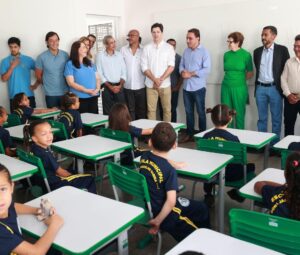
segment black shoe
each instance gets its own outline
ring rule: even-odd
[[[205,194],[204,201],[209,208],[213,208],[215,204],[215,199],[213,195],[207,194],[206,196]]]
[[[237,189],[232,189],[226,193],[228,194],[228,195],[231,199],[236,201],[240,203],[244,202],[245,198],[240,196]]]

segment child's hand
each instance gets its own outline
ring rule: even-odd
[[[63,226],[64,222],[63,218],[57,214],[56,213],[57,212],[53,211],[54,213],[50,217],[46,218],[43,222],[48,226],[52,225],[58,228],[61,228]]]
[[[185,162],[174,162],[176,166],[175,168],[178,169],[182,169],[186,167],[187,167],[188,164]]]
[[[157,234],[159,230],[160,224],[156,219],[152,219],[148,222],[151,227],[149,230],[149,234],[154,235],[156,235]]]

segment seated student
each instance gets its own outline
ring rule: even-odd
[[[126,104],[119,103],[115,103],[111,109],[109,116],[109,128],[114,130],[118,130],[122,131],[129,132],[132,137],[132,143],[134,139],[142,136],[143,135],[149,135],[151,134],[153,129],[152,128],[148,129],[143,129],[135,127],[130,125],[131,120],[131,116],[127,107]],[[131,154],[127,151],[121,155],[121,164],[131,164],[133,161]],[[136,158],[142,154],[138,149],[135,149],[134,153]]]
[[[96,187],[94,179],[90,174],[74,174],[67,170],[60,167],[57,161],[54,157],[50,148],[53,140],[53,136],[50,125],[47,121],[43,120],[36,120],[27,125],[24,128],[24,137],[25,145],[28,146],[30,138],[32,140],[32,144],[30,150],[31,152],[42,160],[47,176],[48,181],[51,189],[55,189],[59,188],[63,186],[71,186],[82,189],[86,189],[92,193],[96,193]]]
[[[259,181],[255,183],[254,189],[258,194],[262,195],[263,202],[266,208],[270,209],[270,214],[289,218],[297,220],[300,220],[300,153],[293,153],[287,157],[286,166],[284,174],[286,181],[284,185],[277,183],[269,181]]]
[[[160,228],[172,235],[177,241],[181,241],[196,229],[200,227],[210,228],[209,215],[209,211],[205,203],[198,201],[191,200],[177,196],[178,185],[177,178],[177,174],[175,168],[168,162],[168,152],[172,149],[176,148],[176,134],[173,128],[169,123],[161,122],[154,129],[149,142],[152,151],[147,152],[141,157],[140,166],[140,173],[144,175],[146,178],[150,195],[152,210],[155,217],[148,223],[151,225],[150,234],[156,234]]]
[[[300,142],[293,142],[289,144],[288,149],[289,150],[296,151],[300,151]]]
[[[81,116],[78,110],[80,105],[79,98],[75,94],[71,92],[67,92],[62,98],[62,111],[61,113],[58,117],[58,121],[63,123],[65,125],[68,135],[69,138],[73,138],[82,136],[82,126],[83,128]]]
[[[230,110],[227,105],[221,104],[217,104],[212,110],[211,108],[207,109],[207,113],[211,113],[211,118],[213,123],[215,127],[212,131],[206,133],[203,137],[205,139],[209,139],[225,141],[239,142],[238,137],[232,134],[228,131],[226,129],[232,120],[232,117],[237,113],[233,110]],[[243,166],[240,164],[228,164],[225,170],[225,181],[237,181],[243,179]],[[205,201],[211,208],[214,204],[214,196],[212,195],[213,183],[204,183]],[[237,189],[233,189],[227,192],[230,198],[239,202],[243,202],[244,198],[239,195]],[[247,172],[253,172],[255,168],[253,164],[247,164]]]
[[[39,208],[35,208],[30,206],[13,202],[12,198],[14,187],[14,183],[12,182],[10,174],[6,167],[0,164],[0,191],[1,195],[0,204],[0,246],[1,254],[18,254],[20,255],[25,254],[29,255],[38,254],[46,254],[50,247],[53,241],[63,224],[63,219],[56,213],[54,209],[52,211],[52,215],[43,222],[47,225],[47,229],[40,239],[34,244],[28,242],[24,240],[20,232],[17,220],[17,215],[24,214],[29,214],[38,215],[40,212]]]
[[[21,120],[21,123],[24,124],[28,121],[32,114],[36,114],[45,113],[51,112],[57,110],[56,108],[48,108],[44,109],[38,108],[40,109],[31,108],[30,106],[30,102],[26,94],[24,93],[19,93],[14,96],[12,103],[13,110],[13,114],[15,114],[19,116]]]
[[[16,156],[16,149],[12,141],[10,136],[9,131],[2,127],[7,120],[8,116],[5,108],[1,106],[0,107],[0,139],[2,142],[5,152],[6,155],[11,156]]]

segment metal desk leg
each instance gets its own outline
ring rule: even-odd
[[[265,146],[264,157],[264,168],[265,170],[268,166],[268,164],[269,152],[270,144],[268,144]]]
[[[128,239],[127,230],[124,231],[119,235],[118,240],[118,254],[121,255],[128,255]]]
[[[79,174],[83,174],[84,171],[83,166],[83,160],[82,159],[78,159],[77,157],[77,162],[78,172]]]
[[[218,208],[219,212],[219,231],[220,233],[224,233],[224,195],[225,177],[225,168],[224,168],[220,171],[219,176],[219,204]]]

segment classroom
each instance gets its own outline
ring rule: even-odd
[[[146,1],[142,0],[67,0],[37,1],[1,0],[0,71],[0,194],[0,254],[238,254],[300,254],[300,117],[300,68],[300,28],[296,19],[300,6],[300,2],[293,0],[185,0]]]

